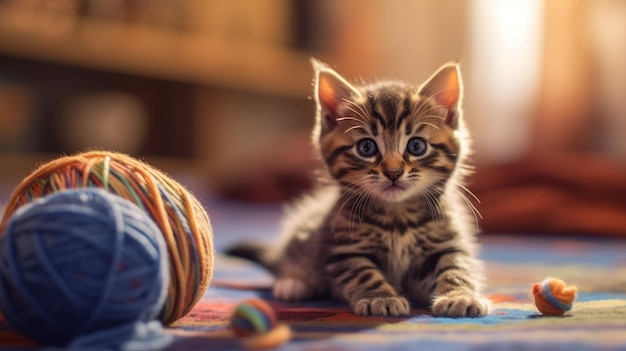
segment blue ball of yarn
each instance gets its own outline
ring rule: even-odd
[[[24,335],[42,344],[58,346],[70,345],[82,338],[76,345],[94,345],[110,346],[133,337],[137,323],[149,324],[161,310],[166,297],[169,276],[164,239],[158,228],[145,212],[129,201],[99,188],[65,190],[41,198],[19,208],[11,218],[0,240],[0,310],[10,325]]]

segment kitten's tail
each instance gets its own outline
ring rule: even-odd
[[[258,263],[273,273],[275,274],[278,263],[277,257],[273,253],[272,247],[266,244],[255,242],[246,242],[237,244],[225,250],[225,254],[242,258]]]

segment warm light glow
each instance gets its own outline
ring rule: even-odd
[[[498,160],[512,159],[525,151],[529,139],[530,121],[539,83],[542,57],[543,13],[543,0],[477,0],[472,2],[470,22],[471,30],[470,56],[471,66],[469,71],[468,92],[471,98],[468,102],[468,117],[476,127],[474,132],[478,153],[487,159]]]

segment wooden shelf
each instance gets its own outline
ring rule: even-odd
[[[185,82],[201,85],[214,86],[288,97],[303,97],[310,93],[310,67],[307,55],[277,44],[261,44],[226,40],[198,33],[163,29],[156,27],[92,20],[82,20],[58,18],[31,25],[24,25],[9,13],[0,11],[0,53],[8,55],[82,67]]]

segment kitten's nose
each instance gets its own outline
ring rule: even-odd
[[[389,179],[394,182],[400,178],[403,173],[404,169],[404,163],[401,156],[395,155],[388,155],[382,162],[381,166],[383,174]]]
[[[399,179],[403,172],[404,171],[398,170],[387,170],[383,171],[383,173],[387,178],[393,181],[395,181]]]

